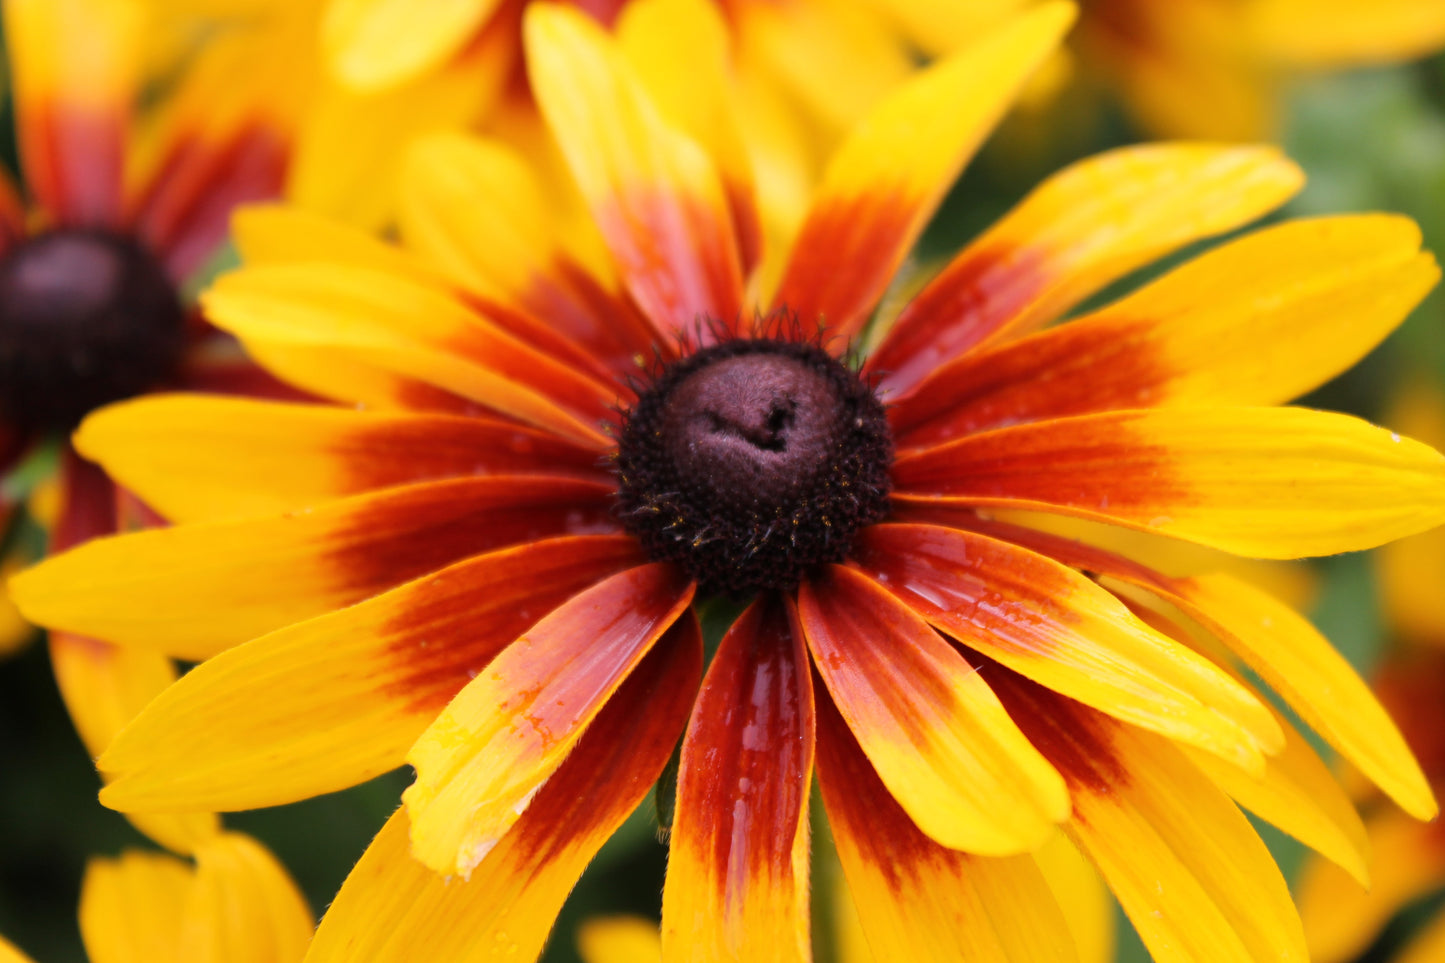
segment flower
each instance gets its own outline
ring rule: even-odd
[[[1071,65],[1089,82],[1116,92],[1138,125],[1155,136],[1246,140],[1277,136],[1279,107],[1286,81],[1300,74],[1406,62],[1445,48],[1445,7],[1433,0],[1389,0],[1367,3],[1343,0],[1098,0],[1086,4],[1070,47]],[[983,27],[1011,16],[1021,5],[1014,0],[944,5],[912,0],[889,0],[888,5],[910,38],[926,51],[947,51]],[[1054,87],[1071,71],[1063,63],[1056,68]]]
[[[1300,908],[1312,957],[1318,963],[1340,963],[1361,957],[1388,922],[1406,906],[1445,887],[1445,829],[1438,821],[1424,826],[1405,817],[1357,779],[1354,793],[1365,817],[1362,830],[1369,838],[1371,886],[1368,891],[1330,864],[1315,860],[1306,864],[1299,881]],[[1437,795],[1445,783],[1445,633],[1445,622],[1435,601],[1445,570],[1445,529],[1437,529],[1382,548],[1377,560],[1386,622],[1392,646],[1372,677],[1372,687],[1401,727]],[[1437,444],[1445,444],[1445,400],[1436,387],[1416,383],[1401,391],[1385,421]],[[1399,963],[1425,963],[1439,958],[1445,945],[1445,922],[1437,919],[1395,956]]]
[[[18,145],[28,198],[0,171],[0,493],[0,521],[18,528],[18,504],[29,498],[32,518],[48,526],[50,549],[58,551],[99,535],[153,523],[152,513],[59,438],[96,406],[163,386],[299,397],[241,357],[233,339],[211,328],[184,301],[181,293],[224,245],[231,209],[238,203],[274,197],[282,184],[294,119],[277,91],[285,88],[287,70],[269,59],[280,39],[267,32],[240,32],[188,50],[187,69],[164,84],[158,80],[150,27],[144,8],[128,0],[7,0],[4,13],[17,119]],[[77,727],[93,754],[99,754],[130,716],[177,676],[169,660],[158,653],[119,649],[69,633],[55,633],[49,642],[57,679]],[[214,815],[136,817],[143,830],[182,853],[218,832]],[[4,618],[10,639],[29,632],[23,621]],[[151,106],[138,107],[142,87],[162,90]],[[246,65],[246,82],[237,82],[238,65]]]
[[[138,850],[127,851],[118,858],[96,858],[89,862],[81,889],[79,920],[82,939],[91,960],[144,960],[148,963],[191,963],[200,959],[221,963],[293,963],[302,959],[313,929],[309,907],[281,865],[256,840],[239,833],[221,833],[197,847],[194,864],[171,856]],[[0,936],[0,963],[30,963],[29,958]]]
[[[1284,558],[1362,549],[1445,521],[1445,459],[1427,447],[1344,415],[1275,406],[1337,374],[1385,336],[1439,278],[1410,221],[1377,214],[1284,223],[1228,243],[1082,319],[1039,330],[1121,277],[1184,245],[1237,228],[1280,204],[1301,185],[1300,171],[1271,148],[1170,145],[1119,150],[1059,172],[943,269],[895,318],[869,319],[951,181],[1072,20],[1071,4],[1042,6],[920,74],[863,117],[829,164],[790,251],[749,248],[711,155],[667,121],[605,31],[566,8],[534,4],[526,19],[530,80],[595,222],[594,234],[555,233],[544,191],[505,148],[446,136],[417,150],[401,250],[293,210],[258,210],[236,225],[247,267],[218,281],[204,303],[273,372],[357,410],[187,396],[134,401],[88,418],[75,442],[178,526],[87,545],[12,580],[21,610],[47,624],[205,661],[146,708],[102,757],[106,803],[126,810],[240,808],[277,804],[345,787],[409,761],[418,777],[332,903],[310,951],[313,960],[536,955],[565,896],[597,848],[648,793],[682,735],[663,915],[663,951],[733,958],[807,957],[807,797],[815,765],[841,861],[874,954],[889,960],[953,956],[962,945],[1016,960],[1067,959],[1073,938],[1032,853],[1064,831],[1093,862],[1162,959],[1302,958],[1304,938],[1282,877],[1231,797],[1358,872],[1363,864],[1343,793],[1303,737],[1232,667],[1238,659],[1417,817],[1437,807],[1403,740],[1358,677],[1302,616],[1229,576],[1165,574],[1099,545],[1050,534],[1033,518],[1082,518],[1248,556]],[[699,610],[712,589],[751,598],[704,670]]]

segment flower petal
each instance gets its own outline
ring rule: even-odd
[[[35,963],[32,959],[21,952],[11,943],[0,935],[0,963]],[[166,963],[162,957],[152,957],[159,963]],[[97,963],[104,962],[97,959]]]
[[[1035,849],[1068,814],[1068,796],[1058,775],[1022,735],[974,669],[917,615],[871,580],[850,569],[834,566],[800,586],[798,604],[802,629],[829,693],[891,794],[923,832],[944,846],[982,855],[1007,855]]]
[[[464,686],[543,615],[604,578],[639,561],[632,541],[618,536],[552,539],[469,559],[351,607],[285,628],[227,651],[195,668],[153,702],[99,760],[112,782],[101,795],[106,805],[126,810],[205,808],[234,810],[285,803],[350,786],[401,765],[407,749]]]
[[[379,239],[375,235],[329,217],[299,207],[280,204],[263,203],[242,207],[232,218],[233,241],[242,260],[247,266],[282,265],[312,262],[340,263],[381,271],[439,287],[446,287],[445,275],[407,250]]]
[[[300,963],[313,933],[314,921],[308,904],[284,868],[269,851],[249,836],[228,831],[212,838],[197,848],[195,875],[180,940],[178,960],[224,963]]]
[[[960,503],[1039,510],[1109,522],[1183,539],[1238,554],[1263,558],[1289,558],[1361,550],[1445,522],[1445,457],[1418,443],[1342,414],[1294,408],[1208,408],[1125,411],[1070,417],[991,431],[899,456],[893,467],[897,501],[949,499]]]
[[[592,720],[653,645],[689,608],[695,588],[671,565],[655,563],[624,571],[577,595],[528,630],[458,694],[413,746],[406,758],[417,770],[417,780],[402,794],[412,821],[413,855],[438,873],[468,876],[515,823],[541,785],[554,773]]]
[[[996,336],[1042,326],[1112,281],[1188,243],[1238,227],[1277,207],[1303,186],[1303,172],[1273,148],[1202,145],[1153,145],[1118,149],[1072,165],[1044,182],[1008,215],[955,258],[905,309],[869,358],[868,368],[883,374],[883,389],[905,394],[943,363]]]
[[[769,595],[749,606],[724,636],[697,697],[683,745],[662,910],[663,955],[665,959],[811,961],[808,897],[808,804],[813,762],[813,702],[809,663],[802,636],[782,598]]]
[[[701,637],[695,617],[686,614],[639,665],[597,715],[570,753],[468,880],[440,876],[411,855],[407,809],[399,810],[379,833],[341,889],[317,932],[307,963],[350,963],[361,958],[376,963],[415,961],[418,946],[433,960],[536,959],[566,896],[598,849],[643,799],[660,774],[685,723],[701,675]]]
[[[1269,711],[1248,691],[1202,657],[1142,624],[1116,599],[1085,576],[1044,556],[990,537],[933,525],[877,525],[860,534],[854,552],[855,563],[931,624],[971,648],[1052,689],[1117,718],[1197,746],[1247,768],[1264,770],[1263,750],[1272,751],[1283,744],[1280,729]]]
[[[430,3],[422,16],[408,0],[329,0],[321,27],[321,45],[328,69],[344,84],[359,91],[384,89],[405,82],[434,69],[459,52],[471,40],[499,4],[499,0],[446,0]]]
[[[72,439],[78,451],[102,465],[118,481],[171,521],[186,522],[288,511],[370,490],[444,478],[498,475],[556,475],[602,482],[609,480],[597,454],[533,429],[487,418],[421,414],[391,414],[343,408],[194,395],[153,395],[107,407],[87,418]]]
[[[1067,778],[1075,812],[1066,829],[1075,842],[1094,860],[1155,958],[1204,963],[1251,963],[1258,960],[1306,960],[1303,933],[1285,884],[1269,853],[1241,812],[1164,738],[1113,721],[1003,669],[988,671],[984,672],[1008,710]]]
[[[133,98],[138,88],[144,19],[142,5],[131,0],[15,0],[4,5],[4,22],[17,114],[17,137],[27,185],[51,219],[61,225],[118,228],[121,220],[124,149]]]
[[[695,142],[667,124],[647,94],[644,85],[602,28],[581,12],[558,6],[538,5],[526,11],[525,34],[530,76],[537,101],[613,254],[627,290],[660,333],[671,336],[690,331],[700,316],[735,324],[741,309],[742,279],[739,247],[723,186],[710,158]]]
[[[1360,215],[1291,222],[1261,231],[1210,252],[1121,301],[1078,321],[990,350],[972,353],[939,370],[889,413],[901,449],[932,445],[987,428],[1112,409],[1217,404],[1266,405],[1289,401],[1347,369],[1393,330],[1436,282],[1440,272],[1431,255],[1419,252],[1420,230],[1405,217]]]
[[[597,426],[611,418],[618,390],[542,353],[439,290],[396,275],[340,264],[299,264],[250,267],[224,276],[202,298],[208,319],[248,343],[253,340],[323,351],[425,381],[512,417],[603,449],[611,443]]]
[[[647,324],[626,301],[594,277],[562,247],[559,215],[523,155],[499,143],[453,134],[440,134],[419,140],[406,155],[400,191],[399,227],[408,247],[429,259],[474,295],[500,301],[540,320],[591,357],[605,361],[610,372],[636,372],[636,356],[651,357],[652,336]]]
[[[1061,831],[1033,854],[1064,916],[1076,948],[1079,963],[1114,963],[1116,950],[1114,903],[1106,884],[1095,868]]]
[[[773,304],[797,313],[807,330],[822,322],[841,340],[855,337],[961,169],[1007,110],[1026,81],[1057,45],[1076,14],[1072,4],[1050,2],[1008,21],[972,47],[925,70],[892,93],[862,119],[830,161],[798,238]]]
[[[176,671],[170,659],[157,652],[118,646],[64,632],[51,632],[49,638],[51,662],[56,681],[69,714],[92,759],[101,755],[122,729],[134,719],[147,704],[176,680]],[[143,833],[175,852],[193,853],[198,843],[216,835],[221,824],[211,811],[170,814],[145,813],[127,816]]]
[[[655,921],[634,916],[610,916],[589,918],[579,925],[577,934],[578,952],[585,963],[660,963],[662,956],[660,931]]]
[[[1433,0],[1383,0],[1363,5],[1351,0],[1259,0],[1248,7],[1249,17],[1246,25],[1251,45],[1268,57],[1301,67],[1335,68],[1366,64],[1391,64],[1416,59],[1445,47],[1445,8]]]
[[[1305,926],[1311,957],[1317,963],[1345,963],[1361,956],[1384,927],[1402,909],[1445,884],[1445,836],[1438,825],[1422,825],[1413,818],[1392,810],[1380,811],[1369,822],[1371,884],[1367,892],[1360,883],[1333,864],[1318,859],[1306,864],[1297,883],[1298,903]]]
[[[284,515],[198,524],[96,540],[18,576],[10,583],[16,604],[33,620],[82,634],[198,659],[279,627],[346,606],[465,557],[546,536],[613,531],[608,486],[563,479],[521,476],[497,476],[434,482],[365,494]]]
[[[92,963],[184,963],[179,951],[187,906],[193,887],[193,872],[187,863],[172,856],[130,849],[114,859],[93,859],[88,862],[81,886],[79,920],[82,939]]]
[[[966,946],[968,959],[980,963],[1034,963],[1045,960],[1067,963],[1076,959],[1072,938],[1052,893],[1032,858],[1026,855],[1000,857],[977,856],[943,847],[919,831],[879,777],[832,701],[823,695],[818,701],[818,776],[838,852],[873,959],[944,963],[957,960]]]

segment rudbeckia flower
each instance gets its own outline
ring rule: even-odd
[[[91,859],[81,889],[79,921],[82,940],[92,963],[131,961],[150,963],[295,963],[303,958],[313,927],[308,907],[285,871],[257,841],[239,833],[219,834],[196,850],[194,863],[166,855],[135,850],[114,858]],[[0,936],[0,963],[31,963],[30,958]]]
[[[279,91],[286,88],[287,69],[270,59],[284,39],[267,32],[241,32],[190,49],[180,76],[158,76],[145,8],[129,0],[6,0],[3,10],[26,196],[0,171],[0,521],[7,521],[25,496],[49,495],[50,549],[59,551],[99,535],[153,523],[152,513],[62,440],[84,415],[103,404],[165,386],[299,397],[246,360],[232,338],[207,325],[182,294],[223,245],[234,205],[276,196],[282,183],[293,119]],[[57,632],[49,640],[57,681],[91,754],[98,754],[127,720],[177,675],[168,658]],[[217,832],[214,815],[137,817],[142,830],[183,853]],[[15,638],[27,627],[9,615],[7,599],[0,620]],[[141,109],[143,88],[162,92]]]
[[[1335,867],[1316,861],[1306,864],[1299,885],[1301,911],[1313,960],[1317,963],[1340,963],[1362,957],[1393,917],[1408,906],[1445,888],[1445,829],[1439,822],[1423,825],[1407,818],[1357,778],[1353,787],[1364,814],[1370,845],[1371,886],[1366,890]],[[1445,619],[1436,600],[1445,574],[1445,530],[1439,529],[1388,545],[1378,555],[1384,617],[1393,647],[1372,677],[1372,688],[1397,720],[1437,794],[1445,787]],[[1445,400],[1438,388],[1417,383],[1404,390],[1386,417],[1389,424],[1438,444],[1445,444]],[[1445,919],[1437,919],[1392,958],[1400,963],[1429,963],[1445,955]]]
[[[1031,518],[1071,517],[1265,559],[1359,550],[1445,521],[1445,458],[1423,445],[1340,414],[1275,406],[1344,370],[1401,321],[1440,273],[1407,219],[1373,214],[1285,223],[1220,246],[1108,306],[1046,329],[1113,281],[1186,244],[1241,227],[1298,190],[1301,173],[1273,149],[1179,145],[1123,149],[1061,171],[965,249],[892,318],[872,315],[959,169],[1068,28],[1072,5],[1046,4],[918,75],[864,116],[831,161],[771,285],[708,151],[667,120],[605,30],[567,8],[534,4],[525,23],[531,84],[595,222],[594,238],[552,233],[546,193],[503,148],[448,137],[421,149],[401,250],[297,212],[260,210],[236,225],[247,267],[218,281],[203,302],[273,372],[355,409],[185,396],[138,400],[90,417],[75,442],[177,526],[84,545],[12,581],[21,610],[49,625],[205,661],[150,704],[102,756],[105,803],[126,810],[234,809],[278,804],[342,788],[409,762],[417,778],[335,899],[311,947],[310,960],[534,958],[568,891],[599,846],[648,793],[681,738],[662,927],[664,957],[807,959],[808,794],[815,767],[844,870],[873,952],[882,959],[1068,960],[1074,941],[1033,853],[1063,832],[1095,863],[1159,960],[1303,959],[1303,935],[1283,879],[1232,798],[1359,872],[1362,861],[1350,803],[1308,744],[1235,668],[1240,661],[1413,814],[1428,819],[1437,805],[1398,732],[1345,662],[1301,616],[1237,579],[1165,574],[1104,547],[1051,534]],[[698,612],[729,598],[747,602],[706,666]]]
[[[1086,5],[1070,46],[1070,56],[1056,64],[1054,88],[1068,74],[1118,94],[1137,123],[1154,136],[1249,140],[1277,135],[1282,91],[1293,76],[1365,66],[1403,63],[1445,48],[1445,4],[1430,0],[1100,0]],[[908,36],[924,50],[944,51],[1029,4],[1018,0],[986,0],[980,3],[938,4],[922,0],[885,0]]]

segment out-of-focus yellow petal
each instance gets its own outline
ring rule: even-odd
[[[133,99],[139,85],[140,53],[145,20],[139,0],[10,0],[4,4],[4,24],[17,113],[17,137],[27,185],[51,219],[67,225],[117,228],[122,216],[124,147]]]
[[[17,652],[26,645],[35,633],[35,627],[23,617],[11,598],[8,586],[9,579],[25,567],[26,561],[18,556],[12,555],[0,561],[0,661]],[[0,517],[0,533],[4,532],[4,519]]]
[[[592,723],[575,748],[468,879],[440,876],[411,855],[407,810],[398,811],[378,835],[346,881],[318,931],[307,963],[415,963],[420,946],[429,960],[465,963],[536,960],[571,888],[601,846],[645,796],[659,776],[683,727],[701,676],[702,646],[697,620],[689,615],[679,623],[676,634],[654,649]]]
[[[585,963],[660,963],[662,956],[660,933],[657,922],[639,917],[615,916],[588,919],[579,926],[577,936],[578,950]]]
[[[381,488],[441,478],[492,475],[560,475],[603,482],[610,481],[595,452],[569,445],[554,436],[496,419],[428,414],[388,413],[205,395],[151,395],[106,407],[87,418],[72,439],[75,448],[170,521],[188,522],[282,513]]]
[[[1395,63],[1418,58],[1445,46],[1445,6],[1434,0],[1375,0],[1366,4],[1353,0],[1255,0],[1246,5],[1250,43],[1264,56],[1298,66],[1322,68]]]
[[[829,698],[820,693],[818,712],[819,777],[837,850],[873,959],[952,963],[967,946],[968,959],[988,963],[1071,963],[1074,957],[1070,932],[1038,868],[1029,856],[985,857],[945,848],[923,834],[890,794]]]
[[[1445,918],[1437,914],[1436,918],[1420,933],[1416,935],[1410,943],[1395,959],[1395,963],[1436,963],[1445,958]]]
[[[550,535],[611,531],[609,488],[598,483],[519,476],[495,476],[434,482],[370,492],[285,514],[162,528],[88,542],[16,577],[10,584],[21,610],[52,627],[199,660],[263,633],[349,605],[464,558]]]
[[[1041,844],[1068,812],[1068,796],[1057,773],[1021,733],[974,668],[915,613],[873,581],[855,570],[834,566],[804,582],[799,590],[798,607],[803,630],[821,677],[852,732],[888,789],[919,829],[944,846],[977,854],[1008,855],[1029,851]]]
[[[184,861],[168,855],[129,850],[115,859],[92,859],[87,866],[81,889],[79,916],[81,934],[91,963],[189,963],[180,953],[182,931],[193,885],[192,867]]]
[[[527,808],[540,786],[556,771],[594,717],[651,648],[687,610],[696,587],[668,564],[656,563],[622,572],[573,597],[520,636],[459,693],[411,748],[406,760],[417,770],[417,779],[403,795],[412,824],[413,855],[441,874],[469,876]],[[586,649],[579,652],[578,639],[588,639]]]
[[[426,283],[442,283],[443,277],[397,246],[383,242],[371,234],[339,221],[298,207],[278,204],[257,204],[238,209],[232,220],[233,240],[242,260],[249,265],[290,264],[310,262],[332,262],[379,270]]]
[[[1075,16],[1073,4],[1050,2],[1004,25],[967,50],[937,64],[905,83],[858,122],[828,165],[797,238],[774,303],[797,313],[807,330],[822,322],[842,340],[857,334],[960,171],[1007,110],[1025,81],[1053,50]]]
[[[1431,255],[1419,252],[1420,232],[1410,219],[1382,214],[1295,221],[1256,233],[1210,252],[1126,298],[1085,318],[988,350],[970,353],[930,376],[913,396],[903,400],[889,415],[901,448],[919,447],[992,427],[1117,408],[1280,403],[1305,393],[1349,367],[1393,330],[1436,283],[1440,272]]]
[[[1081,854],[1064,833],[1060,832],[1033,854],[1062,912],[1076,949],[1079,963],[1111,963],[1115,956],[1115,919],[1114,904],[1106,884],[1094,866]]]
[[[1440,586],[1445,584],[1445,528],[1438,528],[1420,535],[1399,540],[1381,548],[1377,555],[1380,572],[1380,585],[1387,622],[1391,628],[1413,641],[1445,645],[1445,606],[1440,605]],[[1393,400],[1382,422],[1393,429],[1438,448],[1445,447],[1445,392],[1434,382],[1416,381],[1405,386]]]
[[[1253,963],[1260,960],[1306,960],[1303,933],[1286,885],[1267,849],[1239,810],[1165,738],[1115,722],[1000,668],[985,666],[984,673],[1013,718],[1060,769],[1069,784],[1074,814],[1065,827],[1072,840],[1093,860],[1156,958],[1194,963]]]
[[[1153,631],[1133,617],[1117,599],[1076,570],[1003,540],[937,526],[879,525],[859,534],[853,562],[934,626],[977,651],[1042,684],[1111,715],[1221,755],[1235,765],[1263,770],[1262,750],[1279,748],[1283,738],[1266,708],[1244,688],[1189,649]]]
[[[1296,889],[1312,961],[1319,963],[1348,963],[1364,951],[1387,922],[1403,907],[1445,883],[1445,842],[1438,826],[1425,826],[1410,817],[1395,811],[1383,811],[1368,821],[1371,885],[1368,891],[1338,867],[1321,859],[1307,863]]]
[[[995,430],[901,456],[894,462],[895,499],[1052,511],[1169,535],[1238,554],[1262,558],[1293,558],[1367,549],[1445,522],[1445,457],[1424,445],[1346,415],[1299,408],[1209,408],[1118,411],[1056,419]]]
[[[499,4],[499,0],[432,0],[423,9],[408,0],[330,0],[321,28],[321,45],[329,68],[340,82],[359,91],[373,91],[401,84],[439,66],[470,42]]]
[[[283,867],[269,851],[249,836],[228,831],[214,837],[197,847],[195,877],[180,938],[178,959],[191,963],[300,963],[314,930],[314,919],[304,898]]]
[[[1431,819],[1439,809],[1423,773],[1397,727],[1351,666],[1303,616],[1245,582],[1221,573],[1172,581],[1172,600],[1212,631],[1261,677],[1315,730],[1417,819]]]
[[[604,578],[639,561],[635,546],[622,537],[546,540],[468,560],[348,608],[296,624],[227,651],[197,667],[151,702],[101,758],[98,765],[112,780],[101,796],[107,805],[124,810],[191,808],[243,809],[282,804],[351,786],[401,765],[408,748],[464,686],[545,613]]]
[[[25,955],[16,947],[2,936],[0,936],[0,963],[34,963],[31,958]],[[627,960],[632,958],[618,956],[617,961]],[[602,963],[602,961],[587,960],[587,963]]]
[[[151,700],[177,679],[172,660],[157,652],[117,646],[63,632],[52,632],[49,637],[51,660],[59,689],[71,718],[92,758],[99,757],[121,731]],[[212,812],[195,812],[183,814],[135,814],[128,817],[142,832],[176,852],[192,853],[200,842],[216,835],[220,823]]]
[[[394,212],[401,163],[408,145],[416,138],[432,131],[460,129],[477,120],[497,101],[516,61],[515,22],[511,16],[495,18],[477,42],[443,69],[393,88],[370,93],[355,92],[334,83],[322,85],[300,134],[288,173],[287,197],[303,207],[336,216],[371,230],[385,226]],[[408,9],[403,1],[389,5]]]
[[[884,373],[884,385],[899,391],[910,389],[942,363],[989,339],[1041,327],[1114,280],[1186,244],[1244,225],[1283,203],[1303,185],[1304,174],[1275,148],[1174,144],[1120,148],[1077,163],[1052,176],[948,265],[901,314],[869,359],[870,368]]]

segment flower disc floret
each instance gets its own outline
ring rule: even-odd
[[[45,233],[16,246],[0,263],[0,417],[29,429],[67,429],[95,407],[139,393],[165,380],[177,367],[183,346],[185,315],[175,289],[158,259],[136,240],[120,234],[93,230],[65,229]]]
[[[859,527],[881,519],[887,511],[892,443],[883,408],[871,389],[849,368],[815,345],[779,339],[732,339],[692,354],[664,368],[628,413],[617,455],[620,506],[624,522],[655,560],[680,563],[706,592],[740,596],[761,589],[790,589],[818,565],[843,560]]]

